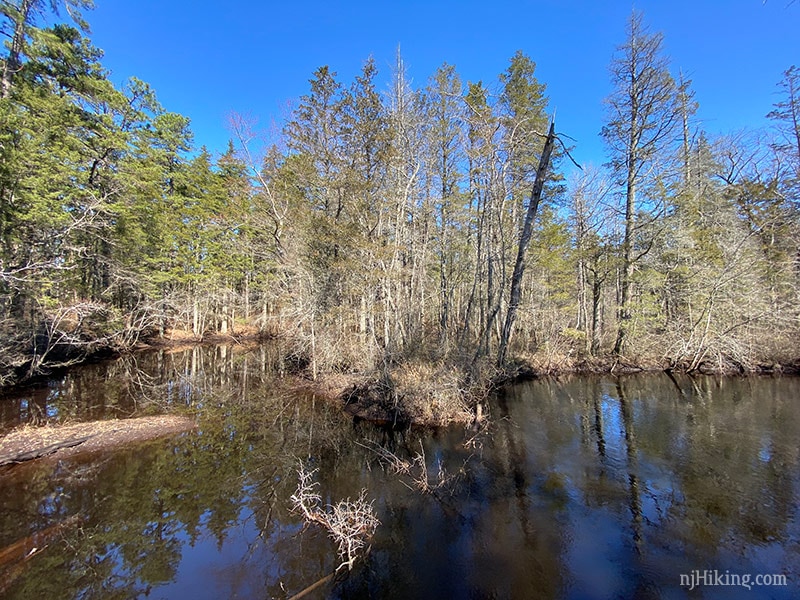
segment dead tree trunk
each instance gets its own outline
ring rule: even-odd
[[[10,11],[5,13],[12,23],[13,29],[7,57],[2,65],[2,73],[0,79],[0,98],[6,98],[10,95],[13,78],[21,68],[21,56],[24,51],[26,28],[30,19],[30,15],[33,4],[32,0],[22,0],[18,7],[12,6]]]
[[[510,287],[509,305],[501,335],[497,363],[501,367],[505,361],[508,346],[512,333],[521,296],[521,287],[525,266],[525,257],[532,234],[532,225],[537,212],[544,183],[546,177],[555,138],[554,126],[552,121],[540,159],[519,243],[518,251]]]

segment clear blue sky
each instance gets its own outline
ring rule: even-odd
[[[602,101],[610,92],[608,65],[616,46],[624,40],[625,23],[634,3],[613,0],[421,1],[298,1],[294,2],[177,0],[96,0],[97,8],[88,14],[95,44],[105,51],[105,64],[118,84],[133,75],[152,84],[166,109],[190,116],[197,143],[219,153],[230,136],[225,119],[232,110],[258,117],[262,126],[282,123],[292,103],[308,91],[308,80],[316,68],[327,63],[348,85],[367,57],[373,55],[381,72],[381,85],[386,85],[398,43],[415,86],[421,86],[443,61],[455,65],[463,80],[493,83],[517,48],[525,51],[537,64],[537,78],[547,85],[551,108],[557,108],[557,129],[577,139],[575,157],[579,162],[600,164],[607,159],[598,133],[605,117]],[[634,4],[652,30],[662,32],[676,73],[679,68],[692,79],[700,107],[699,116],[708,132],[719,133],[765,125],[764,116],[776,100],[776,85],[785,69],[800,62],[800,1],[782,0],[640,0]]]

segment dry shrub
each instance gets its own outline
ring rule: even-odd
[[[285,331],[282,335],[287,351],[287,357],[295,361],[301,370],[314,375],[326,375],[332,373],[343,373],[366,372],[374,368],[380,354],[371,339],[355,333],[343,334],[332,327],[320,326],[314,330],[313,336],[309,333],[307,324],[305,327],[296,327],[292,330]]]
[[[465,372],[457,367],[408,362],[392,366],[387,365],[347,391],[342,396],[348,413],[367,421],[402,427],[413,424],[427,426],[443,426],[453,423],[468,423],[474,419],[468,400],[469,394],[465,384]]]
[[[459,368],[447,365],[432,365],[421,363],[406,363],[393,368],[390,374],[401,411],[406,415],[410,422],[429,425],[442,426],[455,422],[464,423],[469,422],[473,417],[472,412],[469,408],[464,387],[464,374]]]

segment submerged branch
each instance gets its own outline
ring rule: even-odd
[[[328,506],[324,509],[320,507],[321,497],[317,490],[319,483],[313,480],[317,470],[307,471],[301,462],[298,472],[298,486],[291,498],[293,509],[302,514],[306,522],[319,524],[328,531],[329,536],[337,545],[339,559],[343,562],[336,568],[337,572],[346,566],[350,571],[380,523],[375,515],[373,503],[366,500],[366,489],[362,489],[356,500],[347,499]]]

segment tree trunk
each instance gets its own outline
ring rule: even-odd
[[[14,76],[21,68],[21,56],[23,49],[25,38],[25,27],[28,22],[31,9],[33,5],[33,0],[21,0],[17,15],[9,15],[7,11],[5,15],[11,19],[14,23],[14,28],[8,55],[3,64],[2,75],[0,79],[0,98],[7,98],[10,94]]]
[[[632,242],[634,225],[635,197],[636,189],[632,169],[630,169],[627,186],[626,197],[626,206],[625,229],[623,244],[623,269],[620,284],[620,297],[618,315],[618,327],[617,336],[613,352],[616,356],[621,354],[625,344],[631,317],[630,303],[631,295],[631,283],[634,267],[632,253]]]
[[[512,333],[521,296],[521,287],[525,266],[525,257],[532,233],[532,225],[538,209],[540,199],[547,173],[555,137],[553,120],[551,123],[549,131],[540,159],[520,239],[515,266],[511,280],[509,306],[501,335],[497,361],[498,366],[502,366],[505,361],[508,346]]]
[[[221,309],[220,333],[224,335],[228,334],[228,310],[229,312],[227,293],[224,293],[222,302],[223,302]]]
[[[590,335],[590,352],[592,356],[596,356],[600,349],[600,326],[601,322],[600,315],[600,310],[602,286],[602,281],[595,271],[592,286],[592,313]]]
[[[199,311],[198,300],[195,294],[193,301],[192,331],[194,336],[196,337],[200,335],[199,316]]]

